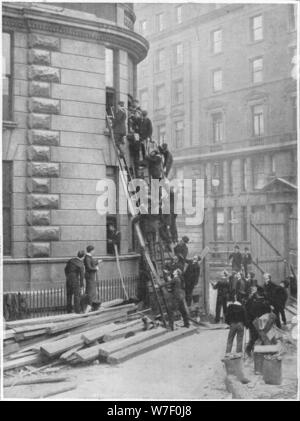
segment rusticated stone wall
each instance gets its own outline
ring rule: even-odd
[[[58,194],[54,194],[51,190],[51,178],[57,178],[60,174],[60,164],[51,160],[51,146],[59,146],[59,132],[51,130],[52,116],[60,114],[60,100],[51,98],[52,86],[60,83],[60,70],[51,65],[51,51],[60,51],[60,40],[56,37],[31,33],[29,37],[28,60],[28,78],[29,82],[28,115],[27,183],[27,223],[28,257],[51,257],[51,241],[60,241],[60,226],[52,226],[51,210],[59,208],[60,199]]]

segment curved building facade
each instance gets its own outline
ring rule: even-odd
[[[135,16],[132,5],[124,3],[52,3],[2,3],[3,32],[3,162],[3,243],[4,265],[4,292],[32,288],[48,287],[64,281],[63,269],[67,259],[91,243],[95,246],[96,254],[104,260],[99,280],[118,277],[115,266],[111,264],[115,257],[107,255],[106,228],[109,219],[114,221],[121,233],[121,258],[124,275],[136,275],[138,256],[132,252],[130,225],[126,215],[100,216],[96,210],[96,203],[99,193],[96,189],[98,180],[105,178],[119,179],[115,154],[111,144],[106,125],[105,113],[121,99],[126,102],[136,95],[136,65],[147,56],[148,44],[144,38],[133,31]]]

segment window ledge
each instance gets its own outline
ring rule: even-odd
[[[18,122],[13,121],[3,120],[2,125],[3,123],[3,128],[12,129],[16,128],[18,124],[16,123]]]

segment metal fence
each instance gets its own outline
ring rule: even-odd
[[[6,320],[14,320],[35,317],[41,317],[51,315],[63,314],[67,312],[66,305],[66,290],[65,283],[54,288],[49,288],[37,290],[18,291],[4,292],[4,316]],[[116,279],[101,280],[97,286],[97,297],[100,302],[105,302],[120,298],[126,299],[120,278],[114,278]],[[132,276],[130,277],[124,277],[124,282],[127,293],[129,297],[137,297],[138,277],[136,276]]]

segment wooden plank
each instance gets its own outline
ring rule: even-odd
[[[37,353],[37,351],[33,350],[30,350],[26,351],[22,353],[17,353],[11,354],[7,356],[7,360],[11,360],[20,358],[31,355],[36,355]]]
[[[41,355],[37,354],[29,356],[28,356],[21,358],[15,360],[9,361],[4,362],[3,366],[3,370],[5,371],[33,364],[40,363],[43,361],[41,357]]]
[[[81,344],[79,345],[74,347],[67,351],[61,355],[60,355],[59,359],[66,362],[74,353],[78,351],[82,348],[83,344]]]
[[[145,324],[141,323],[140,324],[122,329],[116,330],[112,332],[107,333],[102,337],[103,342],[106,342],[122,338],[129,337],[142,332],[144,331],[144,325]]]
[[[23,340],[31,339],[36,337],[41,336],[47,333],[47,330],[45,329],[41,329],[39,330],[35,330],[31,332],[17,333],[15,334],[15,338],[16,342],[25,341]]]
[[[15,331],[12,329],[8,329],[10,330],[5,330],[4,333],[4,341],[11,339],[13,339],[15,334]]]
[[[88,344],[95,342],[97,340],[102,339],[103,336],[108,332],[112,332],[123,329],[128,328],[128,327],[137,325],[137,324],[141,322],[139,320],[135,320],[130,322],[124,323],[118,323],[120,324],[113,323],[98,327],[94,329],[90,330],[86,332],[82,335],[83,338],[85,343]]]
[[[78,327],[72,330],[72,334],[73,333],[85,332],[89,330],[94,326],[99,326],[97,327],[103,326],[110,323],[119,321],[123,321],[127,319],[127,313],[125,312],[123,313],[119,313],[110,315],[110,316],[105,319],[100,319],[91,321],[86,325],[81,326],[83,327]]]
[[[124,304],[124,299],[120,298],[116,299],[106,302],[102,303],[101,304],[101,308],[107,308],[111,307],[120,306],[123,302]]]
[[[42,377],[35,377],[28,379],[23,379],[17,380],[13,379],[9,380],[4,380],[3,387],[8,387],[20,385],[29,385],[33,384],[50,383],[55,383],[60,382],[69,381],[69,377],[54,377],[44,376]]]
[[[73,335],[68,338],[45,344],[40,347],[41,352],[47,356],[52,358],[60,355],[72,348],[79,345],[83,344],[83,340],[80,333],[76,335]]]
[[[12,330],[16,333],[19,334],[31,332],[39,330],[43,330],[42,329],[46,331],[47,328],[55,326],[55,323],[49,323],[39,324],[39,323],[35,325],[25,325],[16,327]]]
[[[32,397],[29,398],[32,399],[42,399],[67,392],[73,390],[77,388],[77,384],[73,383],[73,384],[66,385],[62,387],[56,389],[49,392],[44,392],[36,395]]]
[[[25,319],[7,322],[6,323],[6,327],[12,329],[16,327],[27,326],[31,324],[33,325],[40,324],[44,324],[50,322],[56,323],[57,322],[64,322],[72,319],[87,318],[92,318],[97,315],[111,312],[116,310],[116,307],[110,307],[106,308],[100,308],[99,310],[92,312],[81,314],[77,314],[73,313],[53,316],[49,316],[38,318]],[[138,307],[134,304],[125,304],[127,305],[118,306],[117,309],[127,309],[127,311],[134,310]]]
[[[99,356],[106,357],[125,348],[127,349],[132,346],[162,335],[167,333],[169,331],[162,327],[157,327],[157,328],[142,332],[134,336],[129,338],[125,338],[105,343],[101,344],[97,346],[99,350]]]
[[[5,344],[3,347],[3,355],[5,356],[16,352],[19,351],[20,347],[19,343],[13,342],[9,344]]]
[[[94,329],[86,331],[82,335],[83,341],[84,339],[85,344],[90,344],[102,338],[103,337],[105,333],[113,331],[118,326],[114,323],[110,323],[103,326],[98,327]]]
[[[137,344],[125,349],[116,352],[108,357],[107,362],[111,364],[117,364],[139,355],[175,341],[198,332],[198,327],[191,327],[189,328],[184,328],[174,331],[168,332],[165,334],[141,343]]]
[[[65,331],[72,330],[72,329],[89,323],[88,319],[86,319],[80,320],[82,319],[79,320],[69,321],[56,324],[57,325],[52,326],[47,329],[47,334],[49,334],[51,335]]]

